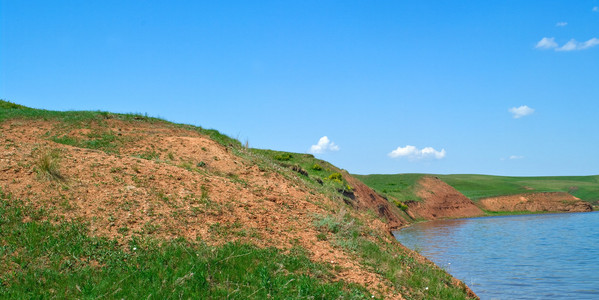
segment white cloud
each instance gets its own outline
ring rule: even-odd
[[[422,149],[419,149],[414,146],[408,145],[404,147],[399,147],[389,153],[388,156],[392,158],[405,157],[413,160],[429,158],[440,159],[444,158],[446,155],[445,149],[438,151],[431,147],[426,147]]]
[[[563,27],[568,25],[568,23],[566,22],[559,22],[554,26],[559,27]]]
[[[599,12],[599,6],[594,6],[596,7],[593,7],[592,11],[595,12]]]
[[[510,108],[508,111],[513,114],[513,117],[516,118],[520,118],[531,114],[534,113],[535,110],[531,108],[526,105],[522,105],[524,106]]]
[[[569,41],[561,47],[557,48],[556,51],[571,51],[576,50],[578,46],[578,42],[573,39],[572,39]]]
[[[539,41],[535,47],[536,48],[545,49],[549,49],[558,47],[558,45],[553,37],[549,38],[545,37]]]
[[[556,51],[567,51],[582,50],[590,48],[599,45],[599,39],[597,38],[592,38],[585,42],[579,42],[574,39],[572,39],[562,46],[563,47],[556,48]]]
[[[556,51],[566,51],[583,50],[591,48],[595,46],[599,45],[599,38],[592,38],[585,42],[579,42],[574,39],[572,39],[560,47],[555,41],[555,38],[551,37],[551,38],[544,37],[536,44],[535,48],[540,49],[553,49]],[[555,26],[559,26],[560,22],[559,24]]]
[[[316,145],[312,145],[310,148],[309,152],[313,154],[318,154],[323,153],[327,151],[337,151],[340,149],[339,146],[329,140],[327,136],[322,136],[324,137],[321,137]]]
[[[593,38],[583,43],[581,49],[585,49],[593,47],[599,45],[599,39],[597,38]]]

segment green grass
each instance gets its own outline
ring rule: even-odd
[[[420,201],[420,198],[415,195],[415,183],[426,174],[395,174],[391,175],[377,174],[372,175],[352,175],[359,179],[378,193],[390,200],[396,200],[401,202],[414,201]]]
[[[93,133],[87,134],[85,139],[71,137],[66,135],[60,136],[55,136],[51,137],[51,140],[57,143],[68,145],[76,147],[92,149],[101,150],[108,153],[117,153],[120,146],[125,142],[124,139],[118,136],[111,131],[107,131],[99,133]]]
[[[502,176],[480,175],[460,174],[462,175],[436,175],[441,179],[474,201],[487,197],[534,192],[567,192],[583,200],[596,205],[599,200],[599,176],[561,176],[539,177],[512,177]]]
[[[180,239],[168,241],[137,237],[130,240],[125,247],[113,240],[90,237],[85,224],[61,221],[46,212],[33,209],[26,204],[2,193],[0,188],[0,298],[111,298],[145,299],[180,298],[217,299],[227,298],[282,299],[308,298],[313,299],[352,299],[370,297],[364,288],[336,280],[331,274],[340,267],[311,262],[303,249],[296,248],[283,252],[273,248],[258,248],[249,244],[231,243],[216,247],[207,245],[201,241],[192,242]],[[338,168],[311,155],[268,150],[249,149],[242,147],[239,142],[215,131],[188,125],[173,124],[159,119],[138,115],[97,112],[60,112],[32,109],[0,100],[0,122],[12,119],[23,120],[51,120],[59,123],[47,139],[70,145],[117,153],[121,141],[105,125],[110,118],[131,122],[150,122],[162,126],[176,126],[205,134],[266,171],[279,172],[288,178],[298,178],[310,188],[310,193],[322,193],[332,199],[346,200],[351,189]],[[430,264],[419,263],[396,244],[391,243],[350,215],[333,215],[336,207],[326,207],[332,214],[323,216],[315,225],[320,230],[318,237],[348,251],[374,272],[382,275],[409,299],[465,299],[464,290],[451,284],[451,276]],[[92,123],[104,130],[76,139],[66,135],[72,128],[89,128]],[[210,228],[216,233],[229,236],[234,232],[225,225]],[[148,152],[139,154],[148,159],[156,159],[155,154]],[[203,192],[199,201],[210,203],[208,195]],[[147,224],[146,232],[157,231],[156,227]],[[126,233],[130,229],[123,227],[119,232]],[[238,182],[238,178],[231,176],[231,181]]]
[[[430,264],[422,264],[394,244],[389,244],[375,234],[365,225],[342,210],[335,215],[316,216],[315,227],[321,231],[319,239],[330,240],[336,245],[356,255],[363,265],[387,279],[400,291],[404,286],[408,288],[404,295],[407,299],[467,299],[463,289],[451,284],[452,278],[444,271]]]
[[[230,243],[217,247],[209,246],[201,242],[189,242],[182,239],[170,241],[160,241],[148,239],[132,239],[126,247],[119,245],[116,241],[88,236],[86,226],[80,223],[64,222],[57,225],[45,220],[50,217],[46,212],[33,209],[20,201],[11,199],[9,195],[1,194],[0,205],[0,299],[62,298],[159,299],[183,298],[204,299],[265,299],[269,298],[280,299],[314,298],[321,299],[363,299],[371,297],[363,287],[333,280],[329,265],[311,262],[301,248],[293,248],[286,254],[274,248],[261,249],[249,244]],[[29,220],[24,222],[26,216]]]
[[[98,111],[54,111],[31,108],[9,102],[10,101],[0,100],[0,122],[14,119],[31,120],[60,121],[62,127],[67,129],[72,128],[86,128],[90,123],[105,124],[106,120],[113,119],[130,122],[144,122],[160,124],[167,126],[175,126],[181,128],[199,132],[210,137],[213,140],[224,146],[236,149],[242,148],[241,142],[225,135],[213,129],[205,129],[201,127],[190,125],[172,123],[161,119],[140,114],[120,114]],[[75,146],[101,150],[115,153],[118,149],[117,145],[119,140],[113,133],[108,131],[97,133],[91,133],[87,140],[79,140],[62,136],[62,135],[49,137],[57,142]]]
[[[482,175],[465,174],[451,175],[437,175],[429,174],[429,176],[436,176],[472,200],[476,201],[483,198],[497,196],[536,192],[567,192],[594,205],[599,203],[599,176],[559,176],[537,177],[517,177]],[[393,174],[391,175],[354,175],[379,193],[402,201],[418,199],[413,193],[415,184],[421,177],[428,174]]]
[[[325,161],[316,158],[310,154],[292,153],[280,151],[256,149],[250,149],[253,153],[261,155],[282,167],[290,169],[294,171],[302,178],[306,181],[312,184],[327,185],[335,188],[340,191],[351,191],[351,187],[347,183],[347,182],[339,172],[338,168]]]

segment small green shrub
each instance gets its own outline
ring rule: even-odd
[[[282,153],[284,154],[279,154],[274,157],[276,160],[283,161],[288,161],[292,159],[294,157],[291,154],[287,153]]]
[[[393,201],[395,205],[403,211],[404,211],[404,212],[408,210],[408,206],[402,202],[395,200]]]
[[[341,174],[339,173],[333,173],[328,176],[328,179],[339,183],[342,183],[343,178]]]
[[[320,164],[315,163],[312,167],[311,166],[312,170],[319,171],[323,170],[322,166],[318,165]]]

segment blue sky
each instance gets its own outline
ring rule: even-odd
[[[354,173],[470,173],[508,175],[598,175],[599,91],[599,0],[577,1],[76,1],[0,1],[0,98],[28,106],[54,110],[96,110],[145,113],[172,121],[216,129],[255,147],[314,154]]]

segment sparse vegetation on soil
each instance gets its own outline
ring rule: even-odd
[[[34,152],[35,160],[35,170],[40,178],[47,180],[64,181],[65,179],[60,170],[60,151],[56,149],[38,149]]]
[[[366,289],[357,285],[334,280],[330,265],[312,262],[302,248],[293,248],[285,253],[273,247],[260,248],[247,243],[231,242],[218,246],[210,246],[200,241],[190,241],[180,238],[167,241],[161,241],[149,238],[133,238],[125,245],[120,245],[113,240],[88,236],[86,226],[77,222],[65,222],[55,225],[46,219],[53,217],[45,211],[34,209],[22,202],[3,195],[0,201],[0,242],[4,245],[0,249],[0,299],[48,298],[55,297],[59,298],[164,299],[185,297],[199,299],[214,298],[257,299],[276,298],[280,299],[303,298],[335,299],[339,298],[370,299],[370,295]]]
[[[0,297],[33,298],[69,297],[148,298],[190,297],[207,298],[351,298],[370,297],[390,299],[464,299],[472,296],[466,287],[417,254],[402,247],[388,232],[401,222],[402,211],[388,206],[368,188],[345,172],[310,155],[246,148],[237,141],[215,131],[187,125],[175,124],[141,115],[125,115],[102,112],[56,112],[27,108],[0,100],[0,175],[0,269]],[[40,149],[52,154],[57,159],[42,167],[36,156]],[[50,179],[37,174],[59,174],[65,181]]]

